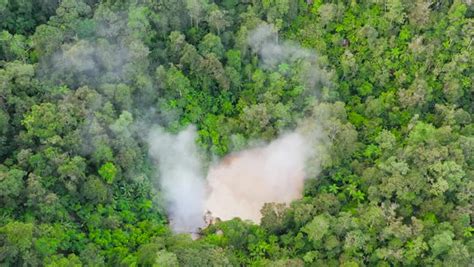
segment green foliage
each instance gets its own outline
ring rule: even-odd
[[[474,165],[473,28],[472,4],[463,0],[447,1],[298,1],[280,0],[246,1],[169,0],[159,1],[70,0],[56,1],[0,0],[0,265],[11,266],[467,266],[472,263],[473,244],[472,209]],[[144,126],[150,121],[159,123],[173,132],[193,123],[198,130],[197,142],[210,158],[240,150],[255,141],[268,141],[296,127],[312,138],[314,156],[307,161],[308,177],[302,198],[290,204],[268,203],[263,207],[260,226],[237,219],[216,223],[201,231],[199,240],[193,241],[187,234],[171,234],[162,208],[166,206],[152,180],[153,163],[148,156]],[[250,49],[248,34],[261,23],[272,23],[279,32],[278,42],[296,56],[270,67],[262,63],[261,55]],[[272,53],[286,52],[276,47],[265,47]],[[285,40],[303,45],[304,52]]]
[[[314,219],[303,228],[303,232],[305,232],[308,236],[309,240],[314,242],[316,244],[322,239],[327,232],[329,227],[330,221],[323,215],[319,215],[315,217],[314,218]]]
[[[98,171],[99,175],[109,184],[113,183],[114,180],[117,174],[117,169],[113,163],[112,163],[109,162],[103,165],[102,165]]]
[[[39,139],[43,143],[48,141],[52,138],[57,136],[59,137],[67,131],[69,127],[74,127],[75,125],[74,118],[68,117],[68,114],[63,111],[61,113],[58,106],[51,103],[42,103],[42,104],[33,106],[30,113],[26,115],[22,123],[25,127],[27,131],[28,136]]]
[[[0,182],[1,180],[0,187],[0,197],[7,197],[14,198],[19,196],[24,185],[22,180],[27,173],[21,170],[15,169],[8,170],[5,166],[0,166]]]
[[[24,223],[15,221],[3,225],[0,229],[0,234],[2,242],[2,262],[13,264],[16,262],[23,262],[24,257],[27,255],[33,243],[33,232],[34,228],[33,224],[29,223]]]

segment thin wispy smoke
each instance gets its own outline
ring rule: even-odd
[[[63,45],[60,50],[56,52],[48,58],[44,59],[41,65],[40,71],[46,78],[59,83],[65,83],[73,88],[84,85],[95,86],[106,83],[111,83],[128,82],[132,80],[134,74],[146,66],[146,58],[149,52],[147,48],[142,44],[137,42],[133,48],[125,44],[120,41],[116,43],[110,43],[104,40],[97,42],[93,42],[85,40],[78,40],[77,42]]]
[[[96,14],[93,19],[93,31],[84,35],[81,39],[79,34],[71,30],[63,34],[76,36],[56,49],[50,52],[42,57],[38,69],[39,77],[46,81],[58,84],[66,84],[72,89],[82,86],[99,86],[105,83],[128,83],[136,79],[136,75],[140,73],[145,73],[148,66],[148,59],[149,49],[139,38],[130,38],[137,30],[127,26],[128,18],[125,13],[119,12],[115,12],[103,7],[95,12]]]
[[[331,74],[324,69],[321,65],[317,54],[312,50],[303,48],[298,44],[290,41],[280,40],[276,27],[271,24],[263,23],[250,32],[248,37],[247,42],[253,52],[259,55],[262,62],[262,67],[269,69],[275,69],[281,64],[296,64],[301,70],[299,74],[300,79],[307,89],[312,90],[319,90],[324,86],[331,86]]]
[[[205,188],[206,188],[204,178],[201,161],[195,144],[196,132],[194,127],[190,127],[176,135],[174,135],[164,132],[161,128],[157,128],[151,131],[148,137],[148,142],[150,146],[149,152],[157,164],[159,171],[159,182],[169,215],[171,225],[174,231],[179,232],[194,232],[200,227],[204,226],[203,216],[204,212]]]
[[[292,63],[301,60],[316,62],[317,58],[316,54],[309,50],[289,41],[280,41],[279,38],[277,29],[271,24],[262,24],[249,33],[248,43],[253,51],[259,54],[265,67],[275,67],[279,64],[284,63]]]

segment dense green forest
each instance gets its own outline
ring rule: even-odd
[[[469,266],[473,263],[474,124],[474,3],[469,0],[347,0],[343,1],[301,0],[0,0],[0,266]],[[245,146],[252,140],[270,141],[283,132],[311,120],[318,123],[330,141],[318,174],[306,180],[303,197],[288,206],[271,202],[263,207],[261,225],[238,219],[219,222],[203,230],[199,239],[172,232],[154,177],[156,166],[150,158],[143,134],[148,125],[155,123],[174,133],[194,124],[198,133],[197,143],[209,158],[222,157]],[[289,54],[281,57],[280,51],[267,51],[249,38],[259,28]]]

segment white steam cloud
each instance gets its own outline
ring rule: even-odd
[[[205,189],[205,185],[201,162],[195,143],[196,132],[193,126],[188,128],[176,135],[172,135],[159,128],[152,130],[148,137],[148,141],[150,145],[150,154],[157,162],[159,170],[159,176],[160,186],[165,199],[171,226],[175,232],[193,232],[198,228],[204,225],[203,217],[204,211]]]
[[[288,203],[301,197],[305,176],[305,162],[309,154],[307,143],[303,136],[297,133],[293,133],[283,136],[265,146],[247,150],[228,156],[221,162],[210,169],[207,178],[211,191],[206,202],[206,209],[211,211],[212,215],[224,220],[238,217],[259,223],[261,216],[260,211],[264,204],[272,202],[281,203]]]
[[[194,127],[190,127],[176,135],[169,134],[160,129],[155,129],[149,134],[150,154],[156,160],[159,171],[159,178],[161,189],[164,195],[171,225],[176,232],[195,232],[201,227],[205,226],[204,215],[209,210],[213,216],[225,220],[237,217],[259,223],[261,218],[260,210],[265,203],[288,203],[301,197],[305,178],[305,163],[311,156],[311,145],[307,138],[299,133],[295,132],[284,135],[268,144],[229,155],[211,166],[205,180],[202,170],[201,158],[194,142],[196,136]]]
[[[320,169],[321,157],[319,153],[328,144],[322,141],[324,136],[314,124],[310,130],[300,127],[304,134],[297,131],[284,135],[265,145],[251,148],[237,153],[230,154],[210,167],[205,180],[202,171],[202,162],[194,143],[195,129],[189,128],[176,135],[171,135],[159,129],[151,132],[148,139],[150,146],[150,153],[158,163],[160,185],[166,200],[169,215],[173,229],[178,232],[194,232],[205,225],[204,218],[206,211],[210,211],[213,216],[225,220],[237,217],[259,223],[261,218],[261,209],[265,203],[288,203],[301,197],[305,179],[317,175]],[[299,68],[297,72],[307,89],[316,89],[328,84],[328,75],[319,65],[317,56],[311,51],[289,42],[278,41],[278,33],[272,25],[265,24],[258,27],[249,34],[248,43],[252,50],[260,56],[264,68],[273,69],[281,64],[293,64]],[[311,168],[307,168],[307,161],[311,161]]]

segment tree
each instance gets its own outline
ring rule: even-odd
[[[86,245],[85,249],[80,253],[80,258],[82,263],[92,266],[99,265],[103,265],[104,263],[104,258],[100,253],[100,249],[95,245],[91,243],[87,245]]]
[[[349,77],[349,78],[354,76],[357,71],[357,64],[355,60],[354,55],[348,50],[347,49],[343,55],[342,54],[341,62],[342,68],[345,76]]]
[[[290,5],[291,1],[285,0],[265,0],[263,1],[262,2],[262,6],[267,18],[272,22],[276,24],[279,29],[283,25],[277,25],[282,23],[284,20],[290,9]]]
[[[106,183],[110,184],[113,183],[115,178],[117,174],[117,169],[113,163],[109,162],[101,166],[99,170],[98,171],[99,175],[104,179]]]
[[[310,239],[313,243],[315,248],[318,248],[320,243],[325,235],[329,232],[330,221],[328,217],[325,215],[319,215],[315,217],[314,217],[312,221],[303,228],[303,232],[304,232],[308,235],[309,241]]]
[[[287,227],[287,222],[288,218],[286,212],[286,205],[283,203],[265,203],[261,210],[262,217],[261,222],[261,226],[268,231],[272,233],[279,234],[285,231]]]
[[[186,7],[189,12],[189,14],[191,18],[191,24],[195,27],[199,27],[199,24],[204,14],[207,10],[209,5],[207,0],[186,0]]]
[[[399,99],[402,105],[406,107],[416,107],[420,108],[431,99],[431,88],[429,88],[425,80],[420,79],[416,79],[413,83],[408,89],[399,91]]]
[[[317,151],[322,151],[317,156],[313,158],[315,165],[321,163],[324,167],[334,166],[350,156],[355,150],[357,146],[357,132],[352,124],[347,121],[347,115],[342,102],[337,102],[335,103],[320,103],[312,106],[312,112],[311,119],[307,119],[302,122],[302,128],[308,135],[317,140],[323,140],[323,142],[316,142],[317,146],[313,148]]]
[[[127,25],[130,32],[129,34],[135,38],[133,39],[139,39],[145,42],[145,43],[149,43],[153,37],[150,22],[147,16],[151,13],[148,7],[140,6],[134,6],[129,10],[128,17],[128,21]]]
[[[156,258],[154,264],[154,266],[163,266],[178,267],[179,265],[178,259],[175,253],[169,252],[165,250],[161,250],[156,253]]]
[[[81,18],[90,15],[92,9],[88,5],[81,0],[77,1],[71,0],[62,0],[59,6],[56,10],[56,16],[53,18],[55,23],[61,23],[66,25],[71,24],[75,22]]]
[[[76,156],[71,159],[68,159],[65,163],[58,167],[58,173],[65,181],[65,183],[71,182],[75,184],[79,184],[85,177],[86,169],[86,163],[85,159],[79,156]]]
[[[5,166],[0,165],[0,197],[5,201],[4,203],[9,206],[16,206],[14,200],[17,199],[24,188],[23,177],[26,177],[26,172],[18,169],[12,169],[8,170]]]
[[[27,49],[28,47],[25,36],[16,34],[12,35],[6,31],[2,31],[0,34],[0,59],[4,59],[8,61],[21,60],[25,61],[27,57]]]
[[[185,37],[182,33],[175,31],[174,31],[170,33],[169,38],[170,44],[168,50],[169,48],[169,53],[174,62],[178,62],[177,61],[182,55],[184,47],[187,43],[185,39]]]
[[[225,71],[222,64],[214,53],[209,53],[203,59],[200,63],[200,71],[206,74],[202,76],[202,84],[203,88],[207,90],[212,92],[215,87],[219,88],[221,90],[228,90],[230,86],[228,78],[225,75]]]
[[[157,243],[149,243],[151,244],[146,244],[141,246],[137,252],[137,259],[138,263],[144,266],[152,266],[156,263],[158,254],[159,254],[162,248],[162,245]],[[165,256],[166,258],[166,253]]]
[[[465,0],[441,1],[372,0],[368,1],[204,0],[119,1],[115,0],[0,0],[0,265],[17,266],[383,266],[468,266],[472,260],[472,215],[474,147],[472,76],[472,6]],[[261,224],[240,220],[221,221],[199,230],[199,239],[193,241],[189,235],[172,233],[166,216],[175,211],[161,199],[166,192],[155,184],[155,165],[147,153],[146,128],[154,122],[174,133],[188,124],[194,124],[199,132],[196,140],[205,161],[210,164],[229,154],[252,147],[258,141],[270,141],[282,134],[295,131],[302,135],[309,155],[304,159],[306,179],[299,199],[291,203],[268,203],[262,207]],[[263,41],[262,49],[284,57],[287,62],[278,62],[270,67],[251,49],[249,37],[264,23],[271,23],[271,42]]]
[[[226,27],[230,26],[230,24],[226,17],[226,11],[224,11],[220,10],[218,6],[214,4],[213,4],[210,9],[209,15],[207,20],[209,24],[213,29],[213,30],[217,32],[217,35],[221,35],[222,30],[225,30]]]
[[[110,129],[118,136],[122,137],[123,138],[128,138],[132,135],[129,129],[130,125],[133,123],[133,119],[132,114],[127,111],[123,111],[120,115],[118,119],[111,125],[110,124]]]
[[[32,42],[32,46],[35,50],[35,56],[37,57],[46,56],[50,55],[58,49],[64,40],[65,38],[63,31],[56,27],[44,24],[42,24],[36,29],[35,33],[31,38]]]
[[[55,142],[54,140],[58,138],[64,137],[65,134],[70,132],[73,128],[77,126],[78,122],[75,117],[71,116],[67,106],[61,106],[51,103],[43,103],[38,105],[34,105],[29,113],[25,115],[25,117],[22,122],[26,129],[26,138],[37,138],[40,143],[51,142]]]
[[[0,23],[0,28],[1,30],[5,29],[14,34],[29,34],[34,31],[35,27],[40,24],[46,23],[49,17],[53,14],[60,1],[45,1],[43,0],[34,2],[21,0],[17,1],[2,0],[0,3],[0,12],[2,15],[2,20]]]
[[[336,5],[331,3],[332,4],[324,4],[319,7],[318,11],[322,25],[325,26],[332,22],[335,17],[336,17],[337,7]]]
[[[14,221],[6,224],[0,227],[0,235],[2,243],[3,251],[1,260],[8,263],[13,264],[23,263],[27,264],[28,254],[32,253],[30,252],[33,242],[33,237],[34,225],[30,223],[25,223]]]
[[[86,181],[82,186],[82,194],[87,200],[92,202],[95,203],[103,203],[108,199],[109,195],[108,189],[106,185],[99,179],[96,177],[89,177]]]
[[[430,19],[430,7],[431,3],[426,1],[420,0],[416,0],[418,1],[415,1],[414,7],[411,11],[408,16],[410,23],[417,27],[421,28],[421,29],[425,28]]]
[[[444,231],[434,236],[430,239],[429,243],[433,257],[436,257],[446,252],[452,247],[454,234],[450,231]]]
[[[221,59],[224,55],[224,48],[219,37],[211,33],[210,33],[206,35],[205,35],[199,45],[199,51],[203,56],[207,56],[208,54],[212,53],[216,55],[218,59]]]
[[[82,263],[79,257],[74,254],[70,254],[66,257],[63,255],[55,255],[50,258],[45,262],[47,267],[54,267],[67,266],[78,267],[82,266]]]
[[[385,16],[391,23],[400,24],[404,22],[406,16],[404,3],[400,0],[388,0],[385,5],[386,11]]]

